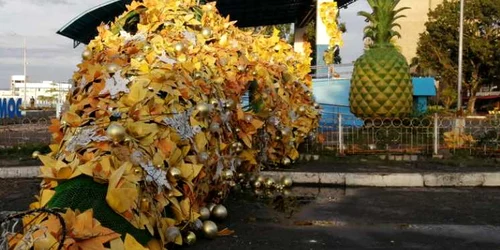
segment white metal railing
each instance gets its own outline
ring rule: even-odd
[[[324,113],[318,131],[324,142],[314,144],[310,142],[308,146],[304,147],[306,152],[328,151],[343,154],[374,154],[391,152],[396,153],[427,154],[425,155],[439,154],[446,150],[454,152],[460,150],[473,154],[493,154],[500,155],[500,116],[492,116],[481,119],[473,118],[463,118],[435,115],[427,117],[396,119],[381,119],[383,118],[361,120],[351,115],[339,113]]]

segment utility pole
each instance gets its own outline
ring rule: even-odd
[[[27,69],[27,59],[26,42],[26,38],[24,38],[24,45],[23,49],[24,53],[23,60],[24,80],[24,108],[26,111],[27,105]]]
[[[462,107],[462,78],[463,72],[462,74],[463,56],[463,32],[464,12],[464,0],[460,0],[460,17],[459,38],[459,48],[458,69],[458,90],[457,88],[458,94],[458,98],[457,105],[458,111],[461,115]]]

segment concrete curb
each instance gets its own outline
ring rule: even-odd
[[[294,183],[300,184],[319,185],[323,184],[344,186],[387,187],[500,187],[500,172],[487,172],[457,173],[365,173],[325,173],[293,172],[263,171],[261,175],[272,177],[277,180],[284,176],[289,176],[293,179]]]
[[[8,167],[0,168],[0,178],[31,178],[39,176],[40,172],[40,167],[38,166],[30,166],[28,167]]]
[[[291,172],[269,171],[263,171],[261,175],[272,177],[277,181],[283,176],[289,176],[293,179],[294,183],[300,184],[319,185],[356,186],[375,187],[500,187],[500,172],[482,172],[460,173],[331,173],[321,172],[317,173],[309,172]],[[32,167],[10,167],[0,168],[0,178],[33,178],[39,176],[39,166]]]

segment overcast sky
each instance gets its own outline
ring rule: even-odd
[[[0,0],[0,89],[8,89],[11,75],[23,75],[23,39],[26,38],[28,59],[27,74],[32,82],[45,80],[64,81],[70,78],[81,58],[82,44],[77,49],[73,49],[71,40],[56,34],[61,27],[86,10],[108,0]],[[348,63],[356,59],[362,52],[363,45],[362,40],[362,29],[365,25],[362,18],[356,15],[357,11],[369,9],[366,0],[360,0],[341,11],[341,21],[346,22],[348,31],[344,36],[344,46],[341,51],[344,63]]]

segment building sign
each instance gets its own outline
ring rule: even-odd
[[[22,117],[21,107],[22,103],[22,99],[20,98],[16,100],[17,99],[11,98],[0,98],[0,119],[5,118],[11,118]]]

